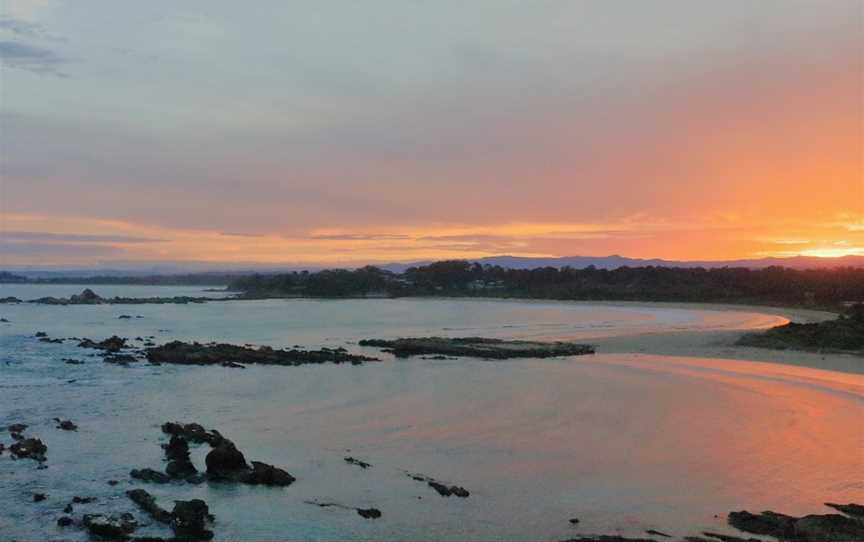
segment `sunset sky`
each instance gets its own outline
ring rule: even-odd
[[[861,0],[475,1],[228,1],[4,0],[0,9],[0,112],[2,227],[0,265],[108,265],[180,261],[225,264],[345,265],[512,254],[529,256],[610,255],[703,260],[795,255],[864,255],[864,75]]]

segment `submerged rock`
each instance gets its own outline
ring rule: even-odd
[[[172,519],[172,514],[159,506],[156,502],[154,497],[146,491],[142,489],[134,489],[126,492],[126,495],[138,506],[155,520],[168,525]]]
[[[197,499],[193,499],[188,501],[175,501],[175,506],[171,513],[172,518],[171,525],[178,537],[194,540],[210,540],[213,536],[213,532],[206,529],[206,524],[214,520],[213,516],[209,514],[209,509],[207,505],[203,500]]]
[[[20,423],[10,424],[6,429],[11,433],[23,433],[28,427],[28,425]]]
[[[655,540],[642,538],[631,538],[615,535],[601,535],[597,536],[591,536],[571,538],[560,542],[656,542]]]
[[[242,475],[239,480],[243,483],[253,485],[282,486],[288,486],[297,480],[293,476],[284,470],[262,462],[252,461],[252,470]]]
[[[454,496],[462,498],[466,498],[470,496],[469,491],[462,487],[454,485],[448,485],[427,476],[416,474],[406,473],[408,476],[416,481],[426,482],[428,486],[434,489],[440,496],[447,497]]]
[[[68,431],[77,431],[78,427],[70,420],[62,420],[58,418],[54,418],[54,421],[58,423],[57,428]]]
[[[429,481],[426,483],[442,496],[446,497],[455,496],[463,498],[467,498],[471,494],[465,489],[458,486],[448,486],[436,481]]]
[[[39,461],[45,461],[45,454],[47,451],[47,447],[39,438],[26,438],[13,443],[9,448],[11,453],[20,458],[30,458]]]
[[[355,509],[359,515],[364,518],[369,519],[376,519],[382,517],[381,511],[375,508],[370,508],[366,509],[360,508]]]
[[[120,350],[128,347],[126,338],[122,338],[115,335],[102,341],[97,342],[87,338],[82,339],[77,346],[84,348],[89,348],[98,349],[114,353],[119,352]]]
[[[144,468],[142,469],[134,469],[130,471],[130,475],[132,478],[147,482],[158,483],[168,483],[172,480],[168,475],[150,468]]]
[[[344,459],[347,463],[355,465],[360,467],[363,469],[371,468],[371,464],[358,459],[353,457],[345,457]]]
[[[421,338],[402,338],[394,340],[368,339],[359,341],[360,346],[378,347],[400,358],[422,355],[432,355],[474,357],[489,359],[531,358],[541,358],[593,354],[595,348],[589,345],[566,342],[546,342],[511,340],[476,337],[450,338],[436,337],[423,337]]]
[[[88,514],[83,515],[83,525],[86,527],[90,534],[110,540],[126,540],[129,536],[138,526],[137,522],[132,514],[126,513],[118,515]]]
[[[379,361],[375,358],[352,354],[341,348],[332,349],[324,348],[317,350],[302,350],[298,349],[284,350],[264,346],[257,348],[227,344],[214,344],[186,343],[179,341],[173,341],[159,346],[147,347],[145,351],[148,361],[155,364],[214,365],[254,364],[292,366],[307,364],[334,363],[347,363],[358,364],[369,361]]]

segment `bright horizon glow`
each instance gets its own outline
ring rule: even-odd
[[[255,10],[217,1],[202,9],[163,0],[135,4],[96,0],[87,5],[61,0],[13,0],[0,5],[0,56],[4,92],[0,105],[0,266],[101,266],[132,262],[186,262],[330,265],[504,256],[620,256],[677,260],[728,260],[763,257],[864,255],[863,13],[857,0],[720,3],[708,0],[655,0],[649,3],[479,1],[468,6],[447,0],[428,5],[385,0],[375,5],[260,0]]]

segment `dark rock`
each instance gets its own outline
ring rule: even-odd
[[[34,503],[36,502],[40,502],[46,500],[47,496],[43,493],[34,493],[32,498]]]
[[[231,363],[295,366],[305,364],[336,363],[361,363],[367,361],[379,361],[375,358],[351,354],[341,348],[333,349],[325,348],[318,350],[284,350],[263,346],[259,348],[253,348],[228,344],[212,344],[186,343],[179,341],[173,341],[160,346],[145,348],[148,361],[159,364],[208,365],[220,365]]]
[[[753,534],[768,535],[779,539],[790,538],[794,535],[794,529],[795,523],[798,518],[769,511],[762,512],[761,514],[755,514],[745,511],[731,512],[728,516],[728,523],[739,530]]]
[[[646,533],[652,535],[658,536],[666,538],[671,538],[672,536],[666,533],[652,529],[648,529],[650,530],[646,530]]]
[[[134,489],[126,492],[126,495],[138,506],[155,520],[166,524],[170,524],[172,520],[172,514],[159,506],[156,502],[154,497],[146,491],[142,489]]]
[[[464,498],[468,497],[470,493],[462,487],[456,486],[449,486],[433,480],[431,480],[426,483],[442,496],[446,497],[453,496]]]
[[[97,536],[110,540],[126,540],[129,536],[137,527],[137,523],[132,515],[128,513],[118,515],[88,514],[83,515],[83,524],[91,534]]]
[[[15,432],[11,432],[10,435],[11,438],[16,441],[20,441],[24,439],[24,436],[20,433]]]
[[[629,538],[616,535],[601,535],[599,536],[593,536],[573,538],[562,541],[560,542],[657,542],[653,539],[633,538]]]
[[[185,537],[195,540],[208,540],[213,537],[213,533],[205,528],[207,523],[213,521],[213,516],[209,514],[209,510],[207,504],[202,500],[198,499],[194,499],[189,501],[175,501],[175,505],[171,514],[172,518],[171,524],[179,538]]]
[[[580,523],[580,520],[577,518],[572,518],[568,520],[571,525],[575,525]]]
[[[61,420],[58,418],[53,419],[58,423],[57,428],[60,429],[70,431],[77,431],[78,426],[70,420]]]
[[[84,364],[84,361],[73,359],[66,358],[62,361],[67,364],[74,365],[79,365]]]
[[[722,542],[764,542],[763,540],[755,538],[748,538],[746,539],[741,537],[710,532],[703,532],[703,535],[718,540]],[[685,537],[685,540],[694,540],[695,537]]]
[[[208,453],[205,459],[208,475],[216,477],[230,477],[238,473],[249,469],[244,456],[235,446],[232,442],[224,439]]]
[[[173,479],[186,479],[195,476],[199,472],[188,458],[184,459],[177,459],[169,461],[166,467],[166,474]]]
[[[382,515],[381,511],[375,508],[361,509],[363,508],[357,508],[356,510],[358,514],[362,517],[368,519],[376,519],[381,517]]]
[[[195,423],[183,424],[175,422],[166,422],[160,427],[165,434],[180,436],[191,442],[200,443],[206,443],[213,447],[218,446],[225,438],[217,431],[207,431],[202,425]]]
[[[283,486],[288,486],[297,480],[286,471],[268,464],[256,461],[252,461],[252,470],[240,478],[241,482],[252,485]],[[209,462],[208,464],[208,472],[209,470]]]
[[[73,295],[69,298],[71,303],[85,304],[95,304],[101,302],[102,298],[90,289],[86,288],[79,295]]]
[[[98,349],[114,353],[118,352],[122,349],[127,347],[127,339],[119,337],[115,335],[101,341],[97,342],[87,338],[81,340],[78,345],[79,347],[86,348]]]
[[[39,341],[45,343],[62,344],[64,339],[56,338],[40,337]]]
[[[63,511],[64,513],[69,514],[73,513],[74,509],[72,505],[73,504],[68,504],[64,507]]]
[[[67,516],[64,516],[57,519],[57,525],[61,527],[65,527],[69,526],[73,524],[73,519]]]
[[[171,460],[188,460],[190,455],[188,441],[183,437],[178,434],[172,434],[171,438],[168,444],[162,446],[165,452],[166,459]]]
[[[793,536],[789,539],[802,540],[809,542],[859,542],[864,541],[864,522],[837,514],[827,514],[825,515],[808,515],[795,522]]]
[[[38,438],[28,438],[17,441],[9,447],[11,453],[20,458],[31,458],[38,461],[44,461],[47,450],[47,446]]]
[[[6,296],[8,297],[0,298],[0,303],[22,303],[22,300],[16,297],[12,296]]]
[[[837,510],[849,516],[859,519],[864,519],[864,505],[857,504],[851,503],[847,504],[825,503],[825,505],[829,507]]]
[[[86,497],[74,496],[72,500],[73,503],[78,504],[87,504],[97,501],[96,497]]]
[[[132,319],[132,316],[130,315],[124,315],[126,314],[118,316],[118,319]]]
[[[42,331],[37,331],[34,336],[37,338],[41,338],[46,337],[48,336],[46,332]]]
[[[108,480],[107,483],[108,485],[115,486],[119,484],[119,481],[117,480]]]
[[[168,483],[172,480],[169,476],[161,472],[148,468],[142,469],[133,469],[130,473],[131,477],[142,481],[156,483]]]
[[[345,457],[344,459],[347,463],[355,465],[361,467],[362,469],[366,469],[372,466],[372,465],[368,463],[353,457]]]
[[[541,358],[593,354],[595,349],[589,345],[566,342],[548,342],[507,340],[477,337],[450,338],[436,337],[423,337],[421,338],[402,338],[394,340],[369,339],[358,341],[360,346],[378,347],[401,358],[419,355],[434,355],[476,357],[488,359],[532,358]]]

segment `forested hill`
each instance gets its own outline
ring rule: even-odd
[[[707,269],[703,268],[625,267],[609,270],[590,267],[582,269],[548,267],[532,269],[513,269],[455,260],[409,268],[400,274],[369,266],[354,270],[330,270],[246,276],[233,280],[228,288],[242,292],[249,297],[328,297],[469,296],[583,300],[673,301],[780,304],[784,305],[834,307],[843,303],[864,300],[864,268],[803,270],[775,267],[762,269],[734,268]]]

